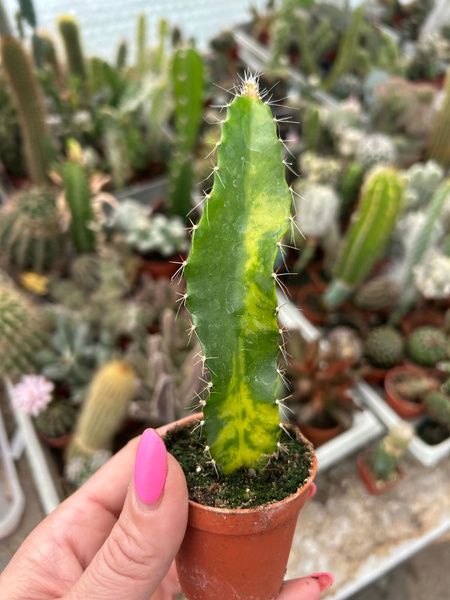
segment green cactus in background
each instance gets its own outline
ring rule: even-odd
[[[389,326],[382,326],[374,329],[370,332],[365,344],[365,354],[373,366],[384,369],[388,369],[397,365],[401,360],[403,356],[403,347],[404,347],[402,335],[395,329]]]
[[[298,32],[298,40],[300,47],[302,70],[308,75],[320,76],[320,72],[314,55],[313,48],[308,31],[308,25],[305,19],[299,16],[295,20]]]
[[[432,196],[444,175],[444,170],[438,164],[431,160],[424,164],[418,162],[412,166],[406,171],[405,176],[407,182],[404,195],[405,201],[405,210],[413,210],[427,206]]]
[[[146,15],[142,13],[138,15],[137,29],[136,50],[137,54],[136,59],[136,66],[138,74],[141,76],[145,73],[146,69],[146,57],[147,35],[147,26]]]
[[[113,439],[121,424],[128,406],[136,392],[136,376],[134,371],[126,361],[113,361],[104,365],[96,374],[91,383],[71,442],[68,448],[66,457],[68,461],[78,458],[88,459],[98,451],[103,450],[110,450]]]
[[[417,364],[427,367],[433,367],[439,362],[447,359],[447,338],[443,331],[435,327],[429,326],[423,326],[414,330],[408,339],[406,346],[408,356]]]
[[[57,400],[51,402],[44,410],[40,412],[35,421],[36,426],[40,432],[49,438],[57,438],[65,435],[72,431],[76,421],[77,412],[74,406],[67,401],[61,400]]]
[[[430,158],[439,163],[442,167],[447,168],[450,166],[450,146],[449,142],[450,136],[450,69],[448,69],[445,80],[444,91],[445,95],[439,111],[434,120],[431,133],[430,142],[428,150]]]
[[[85,170],[81,164],[74,162],[66,162],[63,169],[63,177],[65,193],[65,198],[71,214],[70,231],[74,245],[78,253],[90,253],[95,252],[96,245],[95,234],[91,227],[94,221],[89,184]]]
[[[169,28],[167,20],[163,18],[159,21],[158,28],[158,36],[159,42],[152,54],[150,63],[151,67],[152,73],[157,74],[161,73],[163,67],[165,56],[165,49]]]
[[[375,166],[380,165],[392,166],[395,162],[397,157],[397,150],[391,138],[383,134],[375,133],[366,136],[362,138],[357,148],[356,159],[366,172]]]
[[[396,477],[395,472],[399,462],[410,442],[413,435],[412,427],[408,423],[401,422],[392,428],[387,436],[380,441],[374,451],[371,455],[369,461],[369,465],[376,478],[385,481]]]
[[[302,128],[303,137],[305,149],[316,152],[319,145],[321,133],[320,113],[318,107],[314,105],[310,105],[305,112]]]
[[[361,286],[356,293],[353,299],[354,305],[363,310],[368,310],[379,311],[385,309],[392,309],[397,303],[402,293],[402,289],[398,282],[386,276],[380,276],[369,281]]]
[[[339,46],[338,53],[333,65],[330,73],[324,81],[322,86],[326,89],[332,89],[340,77],[345,74],[351,72],[356,61],[356,52],[358,48],[359,40],[361,35],[364,16],[364,6],[362,5],[353,11],[352,18],[348,28],[343,36]]]
[[[122,40],[118,48],[116,58],[116,68],[118,71],[122,71],[125,67],[126,66],[128,51],[128,44],[126,40]]]
[[[82,254],[72,261],[70,274],[76,286],[84,292],[90,293],[98,289],[101,284],[101,274],[102,260],[97,254]]]
[[[430,416],[432,420],[437,422],[445,426],[450,432],[450,397],[447,393],[436,391],[427,395],[424,401],[428,415]]]
[[[58,18],[58,28],[63,41],[68,68],[71,76],[78,79],[81,84],[85,84],[87,79],[86,69],[84,56],[81,43],[81,38],[79,26],[77,21],[74,17],[67,15],[63,15]]]
[[[22,272],[28,270],[39,272],[48,272],[61,265],[64,258],[64,236],[59,212],[57,208],[55,193],[45,188],[33,188],[28,191],[23,192],[14,198],[4,206],[0,214],[0,250],[9,267],[17,269]]]
[[[362,167],[358,162],[354,161],[349,164],[340,179],[338,187],[339,194],[341,198],[341,205],[340,216],[344,218],[348,217],[349,213],[350,213],[355,202],[357,201],[364,176],[364,171]]]
[[[5,37],[0,40],[0,55],[2,66],[8,82],[11,88],[15,105],[19,118],[24,145],[24,151],[28,174],[31,181],[38,185],[46,183],[49,166],[49,159],[51,152],[51,143],[47,132],[45,105],[41,89],[30,60],[19,41],[11,37]]]
[[[4,6],[2,0],[0,0],[0,37],[13,37],[13,32],[9,20],[8,15]]]
[[[55,46],[53,39],[49,35],[45,33],[41,33],[39,37],[41,41],[42,49],[42,60],[44,64],[48,64],[53,71],[57,80],[60,81],[62,80],[62,71],[57,54]]]
[[[279,242],[290,224],[291,195],[285,180],[280,144],[270,108],[260,100],[257,78],[247,75],[238,95],[229,106],[222,128],[213,188],[198,226],[194,229],[191,252],[185,269],[187,285],[187,302],[194,328],[202,347],[201,361],[211,369],[211,394],[204,407],[204,430],[212,456],[225,473],[230,473],[242,466],[258,466],[264,456],[276,451],[280,430],[276,392],[278,381],[277,365],[279,329],[277,325],[274,262]]]
[[[328,288],[323,299],[325,305],[330,308],[338,306],[367,276],[375,263],[382,254],[402,208],[402,199],[403,185],[400,177],[395,170],[387,168],[376,168],[365,181],[361,194],[360,200],[354,214],[354,218],[345,236],[336,267],[334,279]]]
[[[332,92],[339,98],[344,100],[350,97],[348,96],[353,96],[357,98],[361,98],[363,94],[363,85],[359,77],[351,73],[347,73],[339,77],[334,86]]]
[[[36,372],[36,353],[46,345],[48,340],[45,324],[38,310],[31,305],[25,297],[8,285],[1,284],[0,289],[0,375],[15,381],[22,375]]]
[[[169,209],[172,214],[178,215],[185,219],[191,207],[192,177],[193,160],[192,152],[198,133],[202,111],[203,81],[203,63],[200,54],[193,48],[180,48],[176,51],[173,61],[172,73],[175,102],[175,127],[177,135],[177,150],[172,158],[170,168],[169,193]]]

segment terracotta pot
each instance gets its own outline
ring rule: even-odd
[[[323,325],[325,322],[327,317],[327,313],[324,308],[321,313],[308,303],[308,298],[316,296],[320,298],[327,288],[325,283],[316,282],[303,286],[297,290],[293,298],[301,309],[305,317],[312,323],[316,325]]]
[[[74,433],[71,431],[61,436],[55,437],[49,437],[45,435],[37,428],[36,429],[38,436],[42,442],[51,447],[59,449],[65,449],[68,445]]]
[[[176,256],[166,261],[147,260],[143,259],[140,269],[141,274],[149,274],[154,279],[171,279],[176,272],[179,268],[181,264],[175,264],[180,262],[180,257]]]
[[[395,480],[386,482],[375,479],[375,478],[367,463],[367,461],[370,455],[370,452],[365,452],[357,455],[357,465],[358,473],[368,492],[372,495],[378,495],[388,491],[400,482],[404,477],[404,472],[397,466],[397,476]]]
[[[374,386],[383,386],[387,374],[389,370],[375,367],[372,366],[368,363],[369,370],[364,375],[364,379],[370,384]]]
[[[300,428],[305,437],[313,444],[315,448],[319,447],[325,443],[338,436],[343,430],[343,426],[339,423],[333,427],[327,428],[320,428],[310,424],[306,423],[301,423]]]
[[[273,600],[278,596],[282,583],[299,512],[309,496],[317,465],[313,449],[296,427],[296,436],[309,446],[313,455],[313,463],[307,483],[296,493],[279,502],[251,509],[225,509],[208,507],[189,501],[189,516],[186,534],[176,559],[177,570],[181,588],[189,600],[224,600],[235,598],[242,600]],[[196,416],[181,420],[180,425],[191,421]]]
[[[405,316],[400,320],[399,325],[406,337],[409,336],[416,328],[427,325],[439,327],[442,327],[444,322],[444,311],[435,310],[428,308],[423,308],[425,309],[417,310]]]
[[[388,371],[385,380],[385,400],[393,410],[403,418],[416,418],[425,412],[424,404],[408,401],[398,394],[395,384],[395,379],[402,374],[422,376],[427,375],[426,371],[420,369],[412,366],[405,365],[403,366],[398,366]]]

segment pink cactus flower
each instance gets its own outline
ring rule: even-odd
[[[13,389],[12,394],[12,398],[14,405],[18,410],[35,417],[52,401],[52,393],[54,389],[54,384],[41,375],[23,375],[21,380]]]

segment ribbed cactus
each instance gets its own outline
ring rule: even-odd
[[[325,89],[332,89],[341,76],[351,71],[356,61],[356,52],[358,48],[359,40],[361,35],[364,16],[364,6],[361,5],[354,10],[350,24],[341,41],[339,46],[338,53],[330,73],[322,84]]]
[[[193,161],[192,152],[198,133],[202,111],[203,81],[203,65],[201,55],[193,48],[180,48],[176,51],[173,61],[172,73],[175,103],[175,127],[177,135],[177,150],[172,158],[170,168],[169,195],[169,208],[171,213],[186,218],[191,207],[192,175],[192,169]]]
[[[64,165],[63,172],[63,177],[65,193],[65,198],[71,214],[70,230],[73,242],[78,253],[90,253],[95,251],[95,235],[92,229],[90,228],[94,220],[88,179],[83,166],[75,162],[68,162]]]
[[[412,438],[413,434],[412,428],[409,424],[402,422],[392,428],[387,436],[380,441],[372,454],[369,462],[371,470],[377,479],[384,480],[388,480],[393,477],[398,464]]]
[[[37,185],[47,183],[47,174],[49,167],[49,157],[51,153],[51,143],[46,124],[46,114],[43,96],[38,80],[34,72],[33,67],[29,58],[19,41],[11,37],[5,37],[0,40],[1,56],[1,64],[12,91],[15,105],[19,118],[24,144],[24,151],[29,179]]]
[[[340,179],[338,188],[341,199],[341,216],[345,218],[351,210],[353,205],[357,200],[363,179],[364,171],[360,164],[355,161],[350,163]]]
[[[129,364],[123,361],[113,361],[104,365],[93,378],[78,421],[73,438],[67,452],[67,459],[69,460],[79,457],[87,459],[98,451],[111,449],[112,441],[120,426],[125,415],[126,410],[136,391],[136,376]]]
[[[74,406],[67,401],[61,400],[57,400],[51,402],[44,410],[40,412],[35,422],[37,427],[41,433],[50,438],[55,438],[63,436],[72,430],[76,421],[77,412]]]
[[[276,393],[278,381],[277,365],[279,329],[277,325],[274,262],[280,241],[290,222],[291,195],[285,180],[280,144],[270,108],[260,100],[257,78],[247,76],[238,94],[229,107],[222,128],[212,192],[205,200],[206,204],[200,223],[194,228],[191,251],[185,270],[187,285],[187,304],[191,313],[193,326],[202,346],[201,361],[211,369],[211,393],[204,407],[203,427],[212,456],[225,473],[230,473],[242,466],[259,466],[264,456],[276,451],[280,430]]]
[[[138,15],[136,38],[136,46],[137,50],[136,63],[136,67],[139,75],[142,76],[145,72],[146,68],[147,34],[147,26],[146,15],[142,13]]]
[[[51,190],[44,188],[33,188],[28,191],[22,192],[3,207],[0,213],[0,252],[9,266],[22,272],[28,270],[39,272],[48,272],[61,265],[64,258],[64,248],[65,244],[61,219],[57,206],[55,194]]]
[[[450,166],[450,146],[449,142],[450,136],[450,69],[448,68],[445,80],[444,89],[444,98],[437,115],[434,120],[430,139],[429,152],[429,157],[439,163],[442,167],[446,168]]]
[[[395,170],[387,168],[376,168],[365,181],[361,194],[351,225],[345,236],[335,271],[335,277],[325,293],[324,300],[325,305],[329,307],[338,306],[364,279],[369,273],[375,263],[382,254],[402,208],[402,199],[403,185],[400,177]]]
[[[126,40],[122,40],[118,48],[116,58],[116,67],[118,71],[119,71],[123,70],[126,65],[128,52],[128,45]]]
[[[58,18],[58,28],[63,41],[68,69],[71,76],[78,79],[80,83],[85,84],[87,76],[84,56],[81,43],[81,38],[79,26],[77,21],[74,17],[67,15],[63,15]]]
[[[9,286],[1,284],[0,289],[0,375],[9,378],[14,381],[24,374],[34,373],[36,369],[36,353],[47,345],[48,340],[44,322],[38,311],[18,292]]]

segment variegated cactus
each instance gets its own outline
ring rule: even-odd
[[[202,350],[199,358],[211,371],[210,396],[202,404],[205,418],[201,423],[212,458],[226,474],[242,466],[256,467],[264,463],[264,457],[276,451],[280,432],[279,411],[276,395],[279,373],[277,362],[279,333],[275,287],[277,275],[274,271],[274,263],[281,240],[290,223],[291,194],[286,182],[277,131],[270,108],[261,100],[257,77],[246,76],[237,96],[229,106],[222,126],[212,192],[205,198],[205,208],[199,224],[193,227],[192,248],[184,269],[187,283],[186,301],[191,314],[192,328],[199,338]]]

